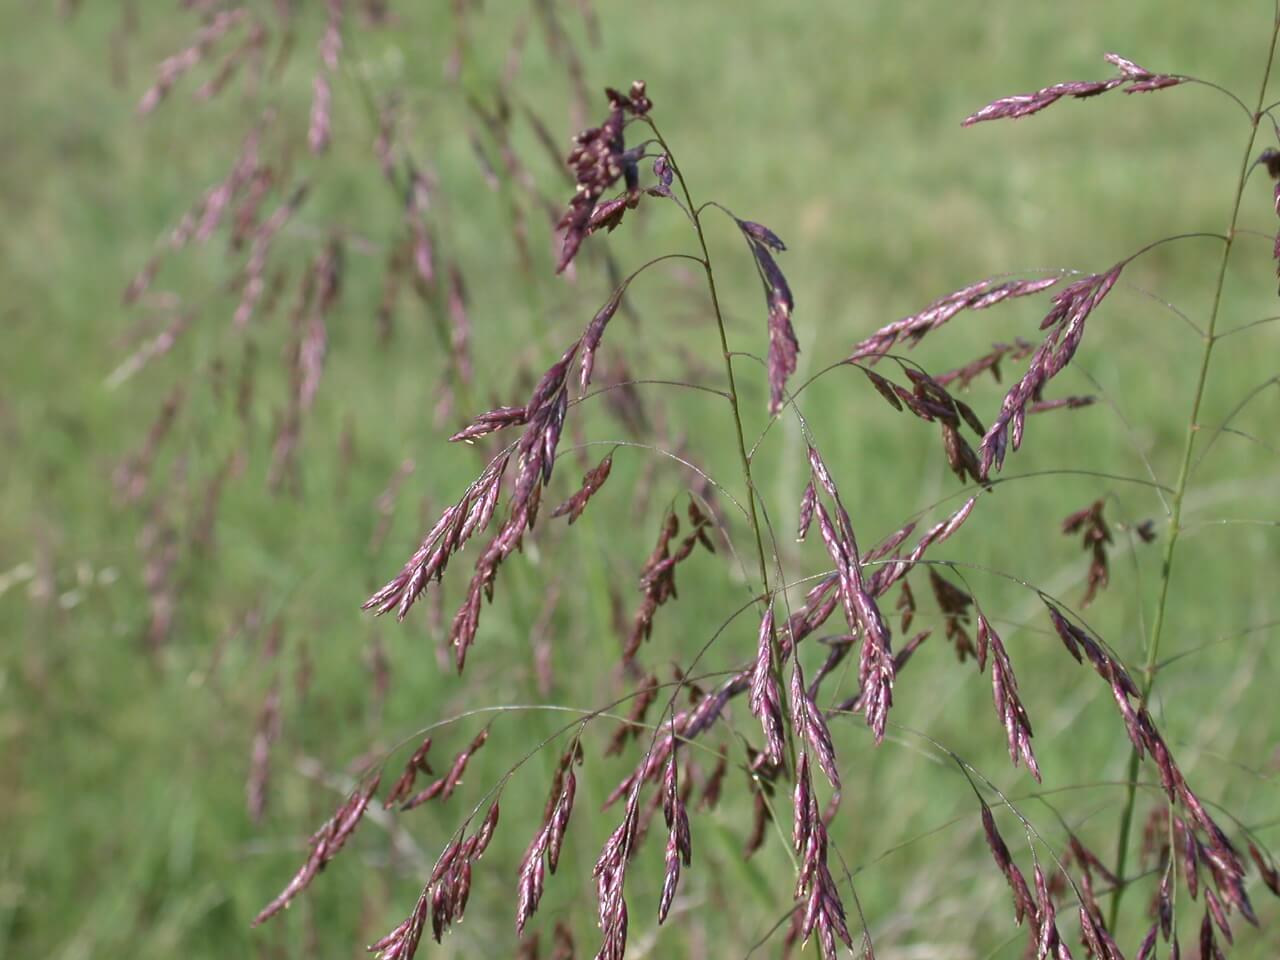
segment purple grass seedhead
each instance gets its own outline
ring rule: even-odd
[[[1118,76],[1104,81],[1073,81],[1055,84],[1032,93],[1009,96],[995,101],[963,120],[964,126],[995,119],[1016,119],[1034,114],[1052,105],[1064,97],[1084,99],[1098,95],[1123,86],[1127,93],[1154,91],[1183,83],[1186,78],[1165,74],[1155,74],[1116,54],[1108,53],[1104,57],[1120,71]]]
[[[387,244],[345,226],[315,225],[287,153],[274,155],[275,116],[265,114],[242,140],[237,158],[167,234],[125,293],[126,302],[151,304],[163,258],[224,230],[236,252],[234,328],[265,339],[281,313],[287,390],[270,437],[270,486],[298,491],[305,425],[329,389],[331,352],[354,336],[362,259],[383,271],[374,338],[389,350],[401,291],[418,296],[434,324],[445,378],[425,403],[440,423],[482,410],[449,436],[483,453],[483,469],[450,505],[422,509],[428,531],[402,567],[363,607],[402,619],[470,544],[474,563],[452,619],[444,617],[445,584],[431,589],[429,625],[444,665],[463,669],[505,561],[524,549],[534,600],[494,617],[533,651],[527,665],[501,663],[511,683],[536,683],[547,710],[581,645],[620,652],[609,669],[589,678],[603,694],[535,748],[502,720],[461,734],[435,723],[407,758],[382,755],[312,839],[306,861],[254,923],[283,910],[333,858],[363,820],[385,769],[400,772],[376,815],[400,815],[430,803],[471,812],[446,837],[407,918],[369,949],[387,960],[411,960],[428,925],[437,942],[463,917],[497,828],[502,791],[544,748],[560,752],[541,807],[518,832],[525,852],[509,879],[520,957],[538,956],[539,911],[550,881],[579,860],[567,833],[576,803],[599,796],[616,817],[594,863],[600,960],[624,960],[629,938],[628,879],[647,884],[660,925],[698,906],[692,839],[698,816],[715,809],[752,857],[789,817],[795,881],[784,947],[812,940],[822,960],[854,946],[845,904],[858,907],[864,956],[874,956],[871,933],[835,831],[865,774],[845,740],[868,733],[877,746],[888,739],[896,686],[913,697],[909,665],[933,656],[990,671],[992,704],[1011,763],[1040,781],[1025,679],[1036,664],[1034,630],[1009,634],[1010,612],[984,606],[991,569],[959,532],[984,522],[1012,543],[1004,460],[1021,446],[1028,414],[1089,406],[1093,396],[1045,397],[1078,352],[1089,320],[1138,253],[1099,273],[993,277],[961,288],[861,338],[844,359],[794,387],[800,351],[793,289],[779,262],[787,247],[773,229],[693,197],[676,156],[655,123],[644,84],[609,90],[605,119],[575,137],[565,172],[576,188],[566,210],[549,200],[523,151],[519,122],[560,162],[550,129],[516,96],[515,66],[497,92],[469,104],[465,131],[481,178],[510,209],[513,267],[532,277],[540,257],[531,233],[540,213],[553,223],[556,271],[578,279],[585,239],[649,217],[669,216],[693,231],[691,251],[655,256],[628,274],[602,234],[588,259],[608,291],[562,329],[568,307],[549,313],[515,359],[492,355],[502,340],[467,287],[492,274],[464,268],[447,220],[447,178],[415,162],[398,130],[395,97],[371,98],[369,166],[396,194],[395,234]],[[979,797],[983,833],[1035,957],[1068,959],[1075,925],[1090,957],[1120,959],[1114,930],[1146,930],[1138,955],[1152,956],[1161,937],[1176,955],[1179,887],[1204,906],[1201,949],[1214,957],[1256,918],[1246,880],[1245,842],[1264,886],[1280,895],[1274,859],[1194,791],[1160,729],[1152,705],[1165,590],[1145,669],[1127,664],[1077,612],[1042,592],[1052,632],[1116,710],[1112,730],[1132,756],[1126,815],[1141,782],[1156,787],[1161,820],[1145,832],[1143,870],[1127,869],[1127,820],[1115,862],[1104,861],[1066,826],[1061,850],[968,762],[955,758]],[[732,219],[763,289],[768,346],[758,371],[727,317],[707,226],[723,212]],[[361,23],[377,21],[373,5],[327,0],[304,145],[321,155],[345,133],[334,121],[334,79]],[[1108,54],[1114,78],[1063,83],[993,102],[963,122],[1030,116],[1063,98],[1152,91],[1190,81]],[[1013,337],[926,367],[952,319],[1043,292],[1051,299],[1036,338]],[[786,417],[797,432],[775,431],[773,445],[803,440],[808,468],[796,513],[799,542],[816,526],[822,549],[777,544],[763,434]],[[720,343],[704,358],[629,295],[634,279],[661,263],[706,289],[670,304],[715,327]],[[178,527],[156,507],[143,540],[152,635],[163,640],[175,623]],[[840,439],[862,451],[853,471],[820,454],[810,382],[854,365],[879,396],[856,384]],[[210,13],[191,47],[165,65],[143,102],[149,112],[235,28],[261,48],[265,20],[238,11]],[[1105,508],[1112,492],[1061,522],[1090,555],[1083,605],[1116,602]],[[904,519],[877,515],[866,488],[929,473],[944,461],[964,491]],[[254,731],[245,798],[255,820],[267,810],[272,754],[280,749],[282,697],[275,663]],[[144,449],[118,471],[122,500],[149,502],[158,451],[182,411],[181,389],[162,409]],[[910,462],[865,447],[865,410],[906,432],[926,422],[941,440],[928,461]],[[736,462],[717,462],[722,444],[661,400],[659,387],[683,388],[718,411]],[[568,64],[577,107],[585,103],[584,67],[552,4],[534,5],[556,61]],[[391,538],[416,459],[405,461],[375,501],[374,554]],[[1170,509],[1162,587],[1166,588],[1200,421],[1192,423],[1177,489],[1150,477]],[[176,304],[125,366],[130,375],[170,350],[189,321]],[[1149,875],[1153,910],[1138,928],[1101,909]],[[576,586],[595,584],[616,630],[575,631]],[[651,554],[618,562],[619,527],[661,515]],[[391,685],[391,658],[376,635],[365,647],[378,705]],[[1029,844],[1009,849],[988,803],[994,792],[1025,827]],[[743,385],[751,378],[768,397],[768,423],[752,443]],[[237,401],[243,427],[251,425],[254,344],[246,344]],[[620,760],[620,769],[578,782],[585,745]],[[353,425],[337,440],[340,487],[358,458]],[[688,635],[706,611],[738,605],[711,638]],[[474,782],[501,749],[524,752],[495,782]],[[638,852],[650,836],[664,836],[661,881]],[[583,537],[594,577],[580,579],[565,537]],[[556,922],[556,958],[572,958],[572,934]],[[717,586],[699,568],[728,563],[734,581]],[[246,457],[225,457],[209,500]],[[648,457],[682,471],[676,487],[655,465],[623,462]],[[317,231],[320,239],[294,267],[283,260]],[[536,526],[544,497],[566,523]],[[1257,161],[1280,180],[1280,153],[1269,149]],[[997,410],[986,378],[1010,381]],[[479,384],[484,368],[507,371],[497,388]],[[1221,239],[1229,251],[1239,232],[1235,219]],[[1150,524],[1117,527],[1151,540]],[[460,38],[472,5],[457,4]],[[867,731],[840,721],[861,712]],[[490,710],[468,703],[458,720]],[[461,40],[448,69],[462,71]],[[1052,436],[1060,416],[1036,422]],[[625,570],[638,572],[628,601]],[[894,740],[916,736],[894,723]]]
[[[627,116],[640,117],[647,115],[653,104],[646,95],[644,82],[636,81],[626,96],[611,88],[606,89],[610,111],[604,122],[577,135],[567,161],[577,181],[577,191],[557,228],[563,232],[563,241],[556,272],[563,272],[574,259],[585,237],[595,229],[604,226],[610,229],[609,218],[612,213],[621,218],[623,206],[615,206],[593,227],[592,220],[601,196],[620,179],[625,179],[629,198],[638,190],[637,154],[626,149],[624,137]]]
[[[989,477],[993,468],[1000,471],[1009,448],[1017,450],[1021,444],[1025,419],[1031,404],[1040,400],[1042,391],[1070,362],[1083,338],[1085,322],[1114,286],[1126,264],[1122,261],[1104,273],[1091,275],[1073,283],[1054,296],[1052,308],[1041,323],[1040,328],[1047,331],[1045,338],[1032,356],[1027,372],[1007,393],[998,415],[984,436],[979,451],[982,477]]]

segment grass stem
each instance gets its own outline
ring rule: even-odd
[[[1219,266],[1189,418],[1187,423],[1179,473],[1170,503],[1169,528],[1162,559],[1159,595],[1150,633],[1141,685],[1140,709],[1148,704],[1154,685],[1176,552],[1181,530],[1181,519],[1196,440],[1200,427],[1199,418],[1213,352],[1227,270],[1237,234],[1237,224],[1259,125],[1264,116],[1263,104],[1274,60],[1280,26],[1280,17],[1274,23],[1260,89],[1240,167],[1224,246]],[[1136,783],[1140,759],[1136,748],[1131,752],[1126,779],[1129,784],[1121,817],[1117,848],[1115,873],[1123,882],[1136,800]],[[1122,881],[1116,888],[1111,901],[1109,926],[1114,933],[1125,886]]]

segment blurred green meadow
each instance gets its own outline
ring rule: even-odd
[[[642,447],[618,447],[612,478],[572,529],[545,514],[524,552],[506,562],[462,677],[436,657],[441,629],[425,599],[402,624],[360,613],[363,598],[399,569],[431,522],[484,467],[478,450],[444,441],[472,413],[522,398],[611,293],[602,246],[628,271],[658,254],[695,249],[689,225],[673,206],[646,202],[614,233],[588,239],[574,278],[556,277],[547,215],[503,171],[500,152],[468,100],[492,110],[516,34],[529,33],[509,94],[513,148],[547,197],[571,196],[524,112],[534,110],[563,152],[576,129],[603,116],[601,88],[645,78],[659,125],[699,200],[714,199],[781,234],[802,350],[797,385],[878,327],[986,275],[1049,269],[1101,270],[1160,236],[1225,229],[1248,122],[1237,105],[1205,86],[1060,104],[1032,119],[960,129],[960,119],[997,96],[1110,74],[1103,52],[1214,81],[1255,102],[1272,10],[1267,4],[1021,3],[597,4],[598,44],[580,3],[555,5],[593,99],[578,117],[564,50],[547,41],[541,3],[483,4],[459,25],[448,4],[397,4],[393,27],[352,26],[334,85],[332,148],[319,158],[305,148],[321,8],[301,15],[292,53],[255,92],[238,79],[208,104],[191,96],[213,67],[201,64],[148,119],[134,113],[159,61],[187,44],[197,21],[171,3],[86,3],[64,18],[49,4],[0,0],[0,440],[0,957],[353,957],[406,916],[445,841],[513,763],[574,718],[538,705],[596,710],[635,687],[619,670],[614,589],[627,619],[640,599],[635,580],[669,505],[683,512],[691,475]],[[1033,721],[1044,786],[1010,765],[988,680],[947,648],[923,572],[913,576],[922,624],[936,631],[898,678],[890,735],[876,748],[860,718],[833,723],[846,789],[831,831],[843,893],[851,880],[880,958],[1021,957],[1008,889],[985,848],[974,793],[935,740],[990,778],[1058,851],[1068,825],[1108,860],[1113,853],[1130,748],[1107,687],[1067,657],[1027,583],[1076,605],[1089,561],[1060,519],[1102,497],[1114,531],[1110,583],[1085,618],[1130,666],[1143,663],[1167,514],[1156,483],[1174,484],[1221,246],[1210,239],[1162,245],[1136,262],[1092,319],[1080,354],[1049,393],[1098,395],[1093,407],[1029,418],[1025,444],[965,528],[941,550],[1002,631]],[[1193,786],[1269,846],[1280,847],[1280,659],[1276,655],[1280,390],[1272,383],[1239,410],[1192,477],[1154,700],[1158,721]],[[692,817],[694,856],[667,924],[656,926],[663,840],[658,822],[629,872],[630,957],[776,957],[794,882],[786,786],[764,849],[742,861],[752,811],[744,772],[731,766],[720,806]],[[868,546],[926,507],[935,520],[963,502],[933,429],[887,407],[860,375],[836,369],[802,393],[800,404]],[[232,164],[245,129],[270,101],[284,182],[308,181],[311,195],[272,249],[290,279],[275,312],[234,330],[236,265],[223,236],[166,257],[144,301],[126,308],[120,293],[183,214]],[[377,332],[387,245],[403,236],[402,200],[378,173],[371,106],[396,92],[401,141],[436,181],[430,214],[442,265],[457,264],[467,287],[475,381],[436,416],[447,367],[441,298],[402,291],[388,343]],[[490,736],[450,800],[371,819],[288,912],[256,930],[249,923],[305,858],[306,842],[371,762],[392,748],[384,789],[430,723],[504,704],[434,731],[437,769],[491,721]],[[695,274],[676,264],[647,272],[608,331],[601,362],[625,358],[631,377],[722,381],[715,325]],[[506,787],[494,845],[476,870],[466,921],[418,956],[513,956],[516,865],[537,826],[558,752],[554,744],[523,765]],[[282,357],[296,273],[336,230],[347,254],[320,390],[300,434],[296,489],[267,490],[274,435],[290,384]],[[584,957],[596,951],[594,860],[622,812],[599,805],[639,756],[602,757],[612,721],[592,725],[566,850],[530,932],[568,924]],[[691,660],[754,589],[729,550],[687,561],[640,657],[664,682]],[[638,386],[659,445],[688,457],[742,499],[728,409],[715,394]],[[1277,311],[1272,188],[1260,169],[1249,183],[1218,329],[1240,327]],[[792,537],[806,470],[800,427],[786,416],[762,440],[755,463],[785,573],[795,580],[827,569],[821,544]],[[1280,325],[1261,324],[1219,342],[1200,422],[1215,427],[1280,370]],[[1042,297],[960,316],[916,352],[928,370],[949,370],[1016,336],[1035,338]],[[767,340],[758,280],[731,222],[717,221],[711,247],[735,349],[762,356]],[[563,497],[625,431],[598,401],[570,425],[552,488]],[[122,503],[112,477],[138,451],[175,385],[184,397],[137,503]],[[245,792],[261,710],[274,682],[282,704],[260,821],[249,816]],[[1280,906],[1249,876],[1262,932],[1239,926],[1235,958],[1280,955]],[[691,673],[729,671],[754,654],[757,623],[735,618]],[[123,381],[112,373],[179,313],[191,319],[173,349]],[[764,429],[767,389],[759,365],[740,357],[748,437]],[[1152,879],[1127,895],[1120,945],[1133,951],[1146,929]],[[739,703],[730,712],[732,763],[759,727]],[[445,627],[471,571],[463,554],[444,580]],[[988,419],[1004,388],[983,378],[965,396]],[[1202,907],[1178,900],[1184,948],[1194,943]],[[999,816],[1014,855],[1031,862],[1016,817]],[[733,546],[746,549],[750,531],[722,496]],[[174,601],[169,629],[152,634],[155,602]],[[381,497],[407,458],[415,464],[393,497]],[[1140,790],[1139,825],[1161,796]],[[1147,546],[1133,532],[1150,519],[1159,539]]]

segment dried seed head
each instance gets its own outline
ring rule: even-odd
[[[1000,638],[980,610],[977,621],[979,656],[980,663],[985,659],[988,649],[991,653],[993,697],[997,714],[1005,728],[1011,760],[1015,766],[1022,760],[1038,783],[1041,779],[1040,771],[1031,746],[1033,732],[1029,717],[1020,699],[1017,683],[1008,655]]]
[[[968,631],[973,600],[971,595],[940,575],[932,566],[929,570],[929,579],[932,592],[944,619],[945,635],[955,646],[958,659],[963,663],[968,656],[977,656],[980,670],[984,669],[985,657],[980,647],[976,650]]]
[[[749,701],[750,711],[760,720],[765,739],[765,755],[770,763],[778,764],[782,762],[784,747],[784,729],[782,692],[778,683],[772,653],[776,640],[772,604],[762,619],[758,634],[757,654],[752,671]]]
[[[409,917],[388,934],[368,947],[368,951],[375,954],[382,960],[412,960],[417,950],[431,905],[430,888],[423,891]]]
[[[1111,533],[1103,516],[1104,500],[1099,500],[1087,507],[1073,513],[1062,521],[1063,534],[1083,534],[1083,548],[1090,553],[1091,560],[1086,591],[1081,601],[1081,606],[1086,607],[1095,599],[1099,590],[1107,586],[1109,579],[1109,565],[1107,551],[1112,541]]]
[[[991,351],[963,366],[935,376],[935,381],[944,386],[956,381],[962,390],[968,388],[975,379],[981,375],[989,372],[997,383],[1001,382],[1001,364],[1007,360],[1022,360],[1034,353],[1035,345],[1021,338],[1016,338],[1012,344],[999,343],[993,344]]]
[[[596,314],[585,331],[582,340],[581,370],[580,383],[584,392],[591,381],[595,359],[595,354],[603,337],[605,329],[621,304],[623,291],[619,290]]]
[[[1053,307],[1042,321],[1041,328],[1049,331],[1032,358],[1027,372],[1007,393],[998,416],[984,435],[980,449],[982,477],[988,477],[993,469],[1001,469],[1008,446],[1016,450],[1021,444],[1024,421],[1031,403],[1039,400],[1044,387],[1067,366],[1083,338],[1085,322],[1118,280],[1125,263],[1121,261],[1105,273],[1088,276],[1066,287],[1053,298]]]
[[[824,543],[836,569],[842,606],[851,632],[863,636],[860,654],[859,680],[862,693],[860,704],[878,742],[883,739],[889,709],[892,703],[894,669],[889,630],[875,601],[875,594],[863,581],[861,562],[851,521],[826,466],[817,450],[811,446],[808,451],[813,481],[831,499],[835,513],[833,517],[821,502],[817,503],[816,512]]]
[[[633,660],[641,645],[651,635],[653,618],[658,608],[677,596],[675,576],[676,567],[690,556],[698,543],[711,552],[715,550],[706,532],[712,522],[690,501],[688,515],[692,528],[672,553],[670,546],[679,531],[679,519],[673,511],[667,515],[656,546],[641,571],[640,586],[643,595],[641,603],[635,614],[623,651],[624,663]]]
[[[158,68],[155,83],[144,94],[137,107],[137,112],[143,116],[155,110],[181,78],[209,56],[215,46],[236,26],[250,18],[250,11],[246,6],[217,12],[197,34],[191,45],[161,62]]]
[[[593,871],[593,876],[597,881],[599,922],[603,935],[603,942],[598,957],[604,960],[622,960],[625,953],[628,925],[627,907],[623,895],[627,865],[633,853],[637,835],[640,785],[642,781],[637,781],[630,791],[622,822],[606,841]]]
[[[840,791],[841,783],[833,741],[825,717],[805,688],[798,657],[793,657],[793,663],[790,704],[793,728],[804,738],[816,761],[834,790]]]
[[[898,600],[894,608],[901,612],[900,632],[904,633],[908,631],[913,620],[916,609],[916,602],[909,583],[904,578]]]
[[[807,754],[801,750],[797,761],[794,809],[793,839],[800,861],[795,897],[799,900],[797,939],[805,941],[816,932],[818,940],[818,951],[823,960],[835,960],[837,939],[852,949],[852,939],[848,931],[845,910],[838,889],[827,865],[828,843],[826,824],[817,803],[812,786]]]
[[[794,299],[787,280],[777,264],[774,253],[785,251],[785,244],[770,230],[761,224],[733,217],[754,257],[764,290],[767,310],[767,326],[769,334],[769,348],[766,363],[770,388],[769,414],[777,415],[782,408],[786,383],[796,369],[799,346],[791,320],[794,304]]]
[[[716,764],[711,773],[704,781],[698,804],[698,808],[703,810],[714,809],[718,803],[726,774],[728,770],[728,758],[727,753],[721,752]]]
[[[384,801],[384,809],[388,809],[408,797],[419,772],[429,776],[433,774],[433,770],[427,760],[427,756],[432,744],[432,738],[428,735],[415,751],[406,764],[400,778],[396,782]]]
[[[395,577],[366,601],[362,608],[381,615],[395,609],[398,619],[403,619],[431,580],[441,579],[450,558],[463,547],[474,533],[487,527],[497,506],[503,478],[509,462],[509,455],[503,454],[495,458],[455,505],[444,511],[414,554]]]
[[[659,924],[665,922],[678,884],[682,865],[689,868],[692,859],[691,838],[687,813],[684,799],[677,787],[676,756],[673,750],[667,766],[663,791],[663,812],[669,833],[665,854],[666,867],[659,908]]]
[[[1249,852],[1258,869],[1264,884],[1275,896],[1280,897],[1280,870],[1265,857],[1257,844],[1251,841],[1248,846]]]
[[[889,380],[867,367],[859,365],[860,369],[884,399],[893,407],[900,412],[904,409],[903,404],[896,391],[895,385]]]
[[[577,135],[567,161],[576,178],[577,189],[567,211],[558,223],[558,229],[563,232],[563,241],[556,272],[563,272],[573,260],[584,239],[593,229],[593,217],[602,194],[621,178],[625,179],[632,205],[638,189],[637,153],[625,148],[624,129],[627,115],[645,116],[652,107],[642,82],[636,82],[626,96],[611,88],[606,90],[610,111],[604,122]],[[611,213],[620,217],[625,203],[609,209],[595,227],[608,226]]]
[[[965,119],[962,125],[967,126],[984,121],[998,119],[1016,119],[1037,113],[1065,97],[1086,98],[1098,95],[1127,84],[1126,93],[1146,92],[1180,84],[1186,78],[1163,74],[1155,74],[1116,54],[1108,53],[1104,58],[1118,68],[1119,75],[1108,80],[1094,82],[1074,81],[1055,84],[1030,94],[1009,96],[993,102]]]
[[[461,782],[462,777],[471,758],[488,740],[488,727],[480,731],[466,748],[457,754],[447,774],[404,802],[401,807],[401,811],[407,811],[433,799],[447,800]]]
[[[800,507],[797,534],[797,541],[804,542],[813,518],[814,511],[816,504],[816,491],[812,479],[806,486],[803,493]]]
[[[320,871],[335,857],[358,826],[380,782],[380,776],[375,776],[360,789],[351,794],[332,816],[311,838],[308,858],[282,892],[261,910],[254,920],[253,925],[258,926],[285,908],[295,896],[308,886]]]
[[[567,515],[569,525],[580,517],[589,500],[604,484],[610,473],[612,465],[612,454],[608,454],[596,467],[584,474],[580,488],[572,496],[557,507],[551,514],[553,518]]]
[[[870,363],[888,353],[897,345],[904,342],[913,347],[929,333],[941,327],[960,312],[967,309],[984,309],[1008,299],[1035,294],[1057,283],[1058,276],[1035,279],[998,282],[993,279],[983,280],[938,299],[921,311],[889,324],[854,346],[848,359],[854,361],[866,358]]]
[[[545,875],[544,857],[549,831],[545,825],[539,831],[530,845],[520,866],[517,888],[516,923],[517,934],[523,933],[524,927],[537,909],[544,889]]]

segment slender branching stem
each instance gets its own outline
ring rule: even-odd
[[[771,596],[768,571],[769,565],[764,543],[763,527],[759,517],[757,505],[758,493],[752,474],[752,467],[740,411],[740,401],[726,327],[718,296],[714,272],[701,216],[705,208],[696,207],[682,172],[671,150],[650,118],[645,118],[665,153],[673,173],[681,188],[699,244],[711,303],[717,325],[728,388],[728,402],[731,409],[741,470],[746,490],[746,503],[755,543],[762,598]],[[787,685],[783,677],[781,644],[775,627],[770,638],[772,667],[782,696],[786,697]],[[792,769],[795,765],[795,749],[788,727],[787,743]]]
[[[1224,95],[1240,107],[1251,120],[1253,116],[1248,107],[1239,97],[1223,86],[1213,82],[1194,77],[1179,75],[1179,78],[1184,82],[1203,86],[1214,90]]]
[[[1237,224],[1258,130],[1264,115],[1263,106],[1280,33],[1280,16],[1274,23],[1258,97],[1241,163],[1207,325],[1204,335],[1202,353],[1186,430],[1179,472],[1170,503],[1170,521],[1163,554],[1158,599],[1151,628],[1141,686],[1140,708],[1146,706],[1153,691],[1176,551],[1181,531],[1181,519],[1197,436],[1200,428],[1199,417],[1212,356],[1227,270],[1237,234]],[[1117,848],[1115,873],[1123,882],[1136,800],[1136,782],[1140,760],[1136,747],[1130,755],[1127,778],[1129,784],[1121,817]],[[1110,908],[1110,927],[1114,931],[1125,886],[1121,884],[1115,889]]]

